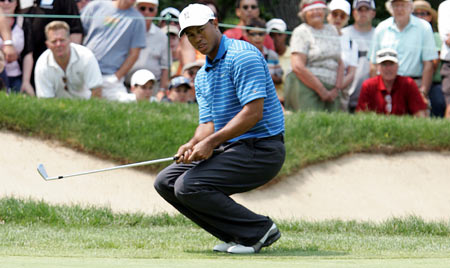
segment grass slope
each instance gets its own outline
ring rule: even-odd
[[[3,110],[0,114],[0,128],[13,130],[28,135],[57,140],[71,147],[125,163],[161,158],[173,155],[179,147],[191,137],[197,125],[198,114],[196,105],[184,105],[153,103],[134,103],[126,104],[94,99],[88,101],[56,99],[41,99],[31,98],[20,95],[7,95],[0,92],[0,106]],[[336,158],[343,155],[359,152],[378,152],[391,153],[412,150],[450,150],[450,121],[438,119],[420,119],[407,116],[401,117],[390,117],[367,114],[350,115],[343,113],[295,113],[286,116],[286,137],[287,157],[280,176],[286,176],[309,164]],[[159,170],[166,164],[147,166],[146,169]]]

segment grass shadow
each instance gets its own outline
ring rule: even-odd
[[[247,256],[245,257],[253,256],[256,258],[260,257],[264,258],[269,257],[323,257],[334,256],[332,257],[341,256],[345,256],[350,254],[347,252],[332,251],[320,250],[314,247],[301,248],[277,247],[270,249],[263,249],[260,253],[256,254],[232,254],[226,253],[214,252],[210,250],[185,250],[184,252],[191,254],[195,254],[202,255],[205,257],[215,257],[213,258],[222,257],[232,257]]]

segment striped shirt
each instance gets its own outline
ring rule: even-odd
[[[263,118],[252,128],[242,135],[232,139],[229,141],[234,141],[246,138],[262,138],[284,133],[284,117],[281,106],[276,94],[274,85],[265,60],[263,56],[256,47],[247,42],[228,38],[223,34],[216,58],[211,61],[207,56],[206,63],[198,72],[195,79],[196,96],[199,107],[199,123],[213,122],[216,132],[221,129],[233,118],[238,114],[247,103],[257,99],[264,98]]]

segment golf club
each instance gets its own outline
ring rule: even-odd
[[[42,178],[46,181],[56,180],[71,177],[78,176],[95,173],[113,170],[131,167],[141,166],[146,165],[164,162],[177,160],[179,158],[175,157],[167,157],[169,158],[165,158],[153,160],[134,163],[107,168],[88,171],[77,173],[66,175],[62,175],[53,177],[49,177],[43,164],[39,164],[37,168],[38,173],[42,176]]]

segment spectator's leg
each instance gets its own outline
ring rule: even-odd
[[[442,81],[442,92],[444,96],[446,102],[446,106],[445,117],[446,118],[450,119],[450,61],[442,61],[441,73]]]
[[[429,94],[428,94],[431,105],[431,114],[429,114],[433,117],[444,117],[446,108],[446,102],[443,95],[442,90],[441,84],[436,83],[431,85],[430,89]]]

